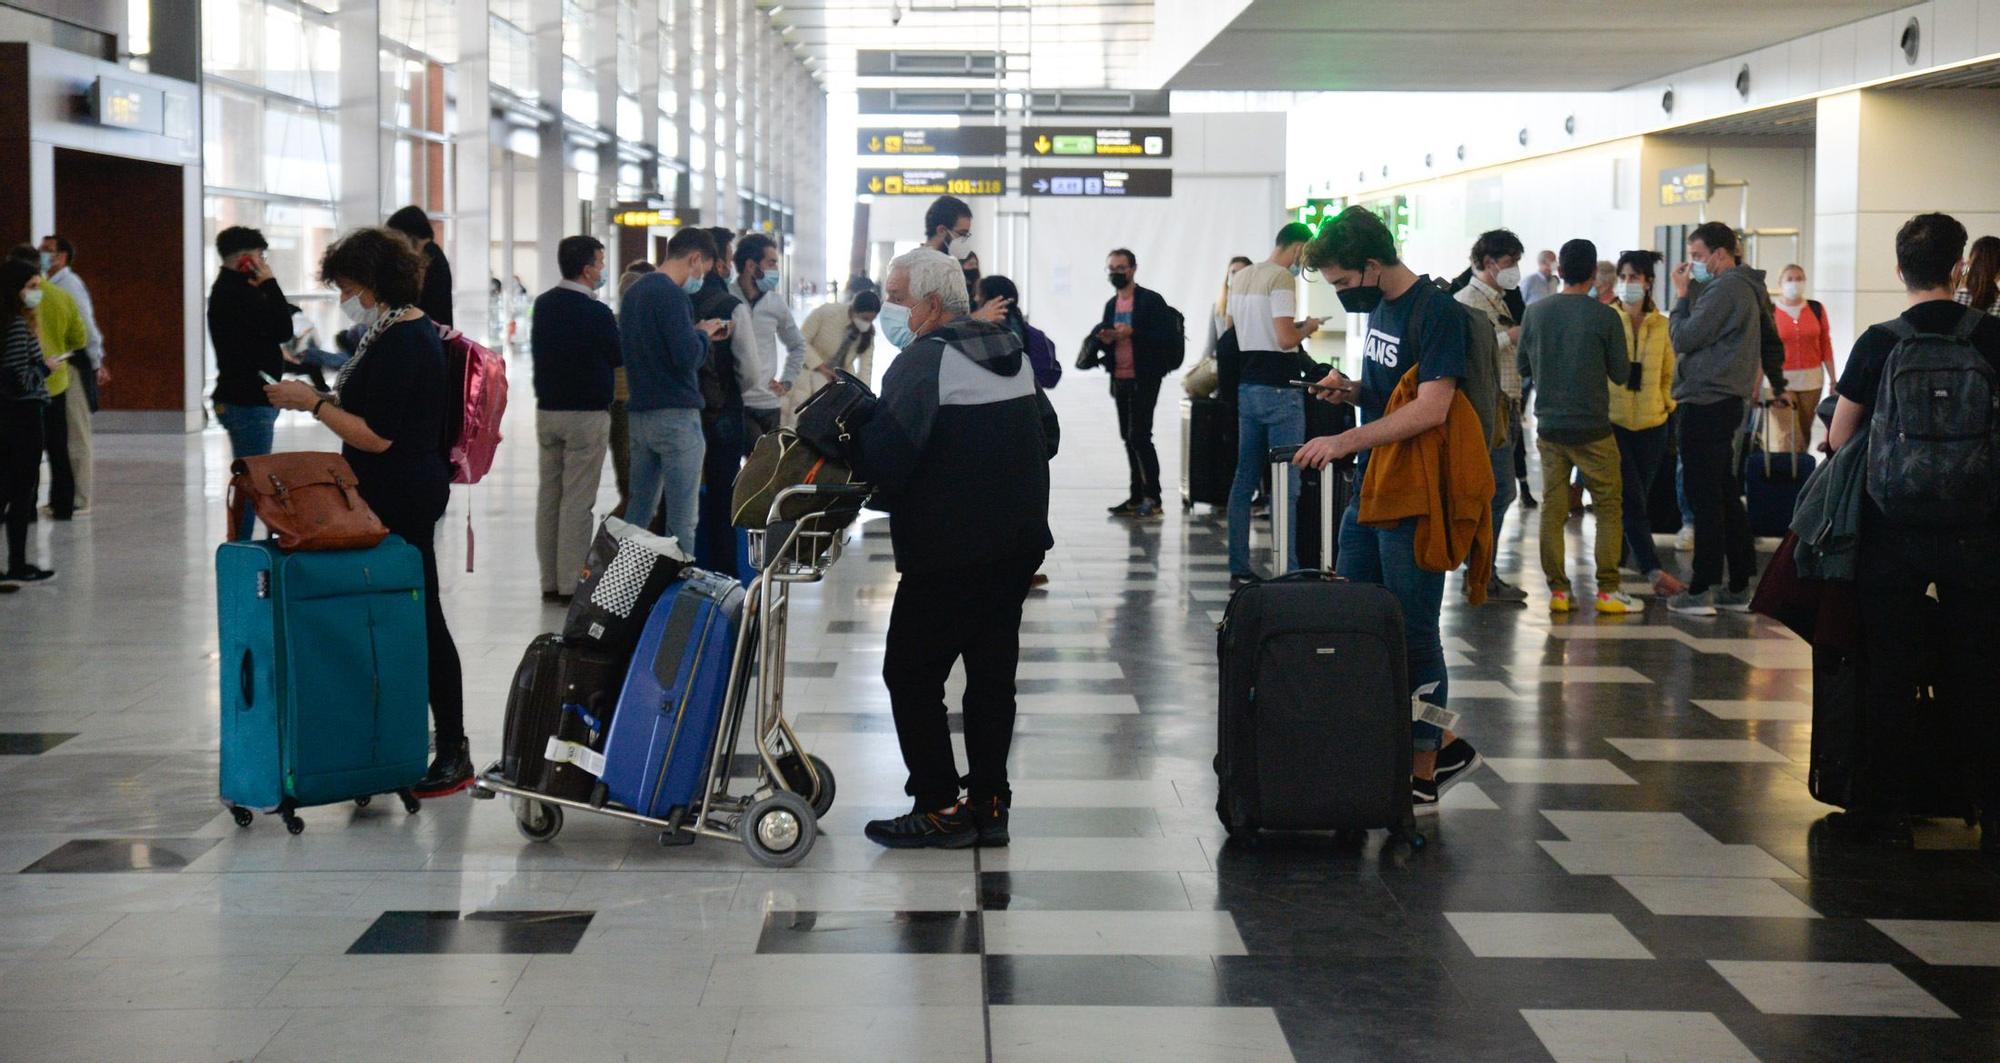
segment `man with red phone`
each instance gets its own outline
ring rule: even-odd
[[[265,398],[264,385],[297,368],[285,360],[282,346],[294,337],[293,315],[298,311],[286,297],[267,260],[267,242],[258,230],[235,225],[219,232],[215,246],[223,264],[209,294],[208,321],[219,373],[212,398],[216,417],[229,435],[233,459],[272,453],[274,425],[279,411]],[[249,538],[252,516],[246,506],[242,525],[232,531],[235,538]]]

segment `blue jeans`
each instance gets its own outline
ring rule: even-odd
[[[233,459],[267,455],[272,453],[274,442],[274,425],[280,411],[273,406],[246,406],[215,403],[215,416],[229,437]],[[231,538],[248,539],[253,531],[254,511],[246,506],[239,525]]]
[[[1410,518],[1392,528],[1380,529],[1362,525],[1359,520],[1359,494],[1343,516],[1340,532],[1337,574],[1346,579],[1383,585],[1397,598],[1403,615],[1408,677],[1413,693],[1434,682],[1438,686],[1425,700],[1442,708],[1448,705],[1449,684],[1440,632],[1440,615],[1446,575],[1424,570],[1417,565],[1414,547],[1415,518]],[[1439,749],[1443,730],[1433,724],[1417,721],[1412,724],[1415,750],[1422,752]]]
[[[656,512],[663,508],[665,529],[691,557],[695,550],[701,477],[706,448],[700,409],[671,408],[628,412],[631,458],[631,498],[625,521],[641,528],[649,527]]]
[[[1228,559],[1231,574],[1245,575],[1254,573],[1250,558],[1251,502],[1267,465],[1268,452],[1272,447],[1295,446],[1304,442],[1305,420],[1302,392],[1290,388],[1245,384],[1238,391],[1239,447],[1238,460],[1228,507]],[[1290,548],[1280,571],[1289,572],[1298,568],[1295,526],[1288,538]],[[1300,483],[1294,471],[1285,476],[1291,512],[1295,515]]]

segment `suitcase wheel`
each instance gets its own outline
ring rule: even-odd
[[[799,753],[792,753],[778,759],[777,763],[782,775],[782,783],[791,791],[807,797],[816,817],[824,817],[832,807],[836,786],[833,772],[823,759],[809,754],[805,755],[818,779],[818,788],[813,788]]]
[[[305,828],[305,822],[294,814],[285,813],[283,821],[288,832],[293,835],[300,835]]]
[[[254,818],[253,813],[248,809],[233,805],[230,809],[232,817],[239,828],[246,828],[250,826]]]
[[[516,826],[524,837],[533,842],[546,842],[552,840],[561,830],[563,823],[563,812],[560,806],[532,799],[517,799],[515,806]]]
[[[406,788],[396,791],[407,814],[416,814],[421,808],[421,801],[415,796],[413,792]],[[490,792],[486,792],[475,788],[473,792],[475,796],[483,795],[490,798],[494,795]]]
[[[372,796],[362,796],[354,799],[354,805],[358,808],[368,808],[372,800]]]
[[[817,834],[817,819],[807,801],[798,795],[787,791],[778,791],[752,804],[739,821],[739,833],[744,844],[756,861],[770,867],[787,867],[797,864],[811,849]]]
[[[1411,829],[1406,829],[1392,832],[1392,840],[1401,840],[1407,843],[1412,852],[1423,850],[1427,845],[1427,838],[1422,832]]]

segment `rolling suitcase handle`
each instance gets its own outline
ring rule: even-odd
[[[1293,530],[1290,493],[1285,478],[1289,464],[1301,447],[1294,445],[1269,448],[1266,459],[1273,467],[1271,498],[1274,551],[1273,570],[1282,570],[1289,555]],[[1335,470],[1332,462],[1319,469],[1321,480],[1319,496],[1320,522],[1320,557],[1323,564],[1334,556],[1335,502]]]

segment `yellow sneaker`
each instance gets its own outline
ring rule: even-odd
[[[1573,601],[1568,591],[1552,591],[1550,599],[1550,612],[1555,613],[1570,613],[1573,608]]]
[[[1601,593],[1596,595],[1595,609],[1598,614],[1609,615],[1621,615],[1642,612],[1644,608],[1629,595],[1623,592]]]

